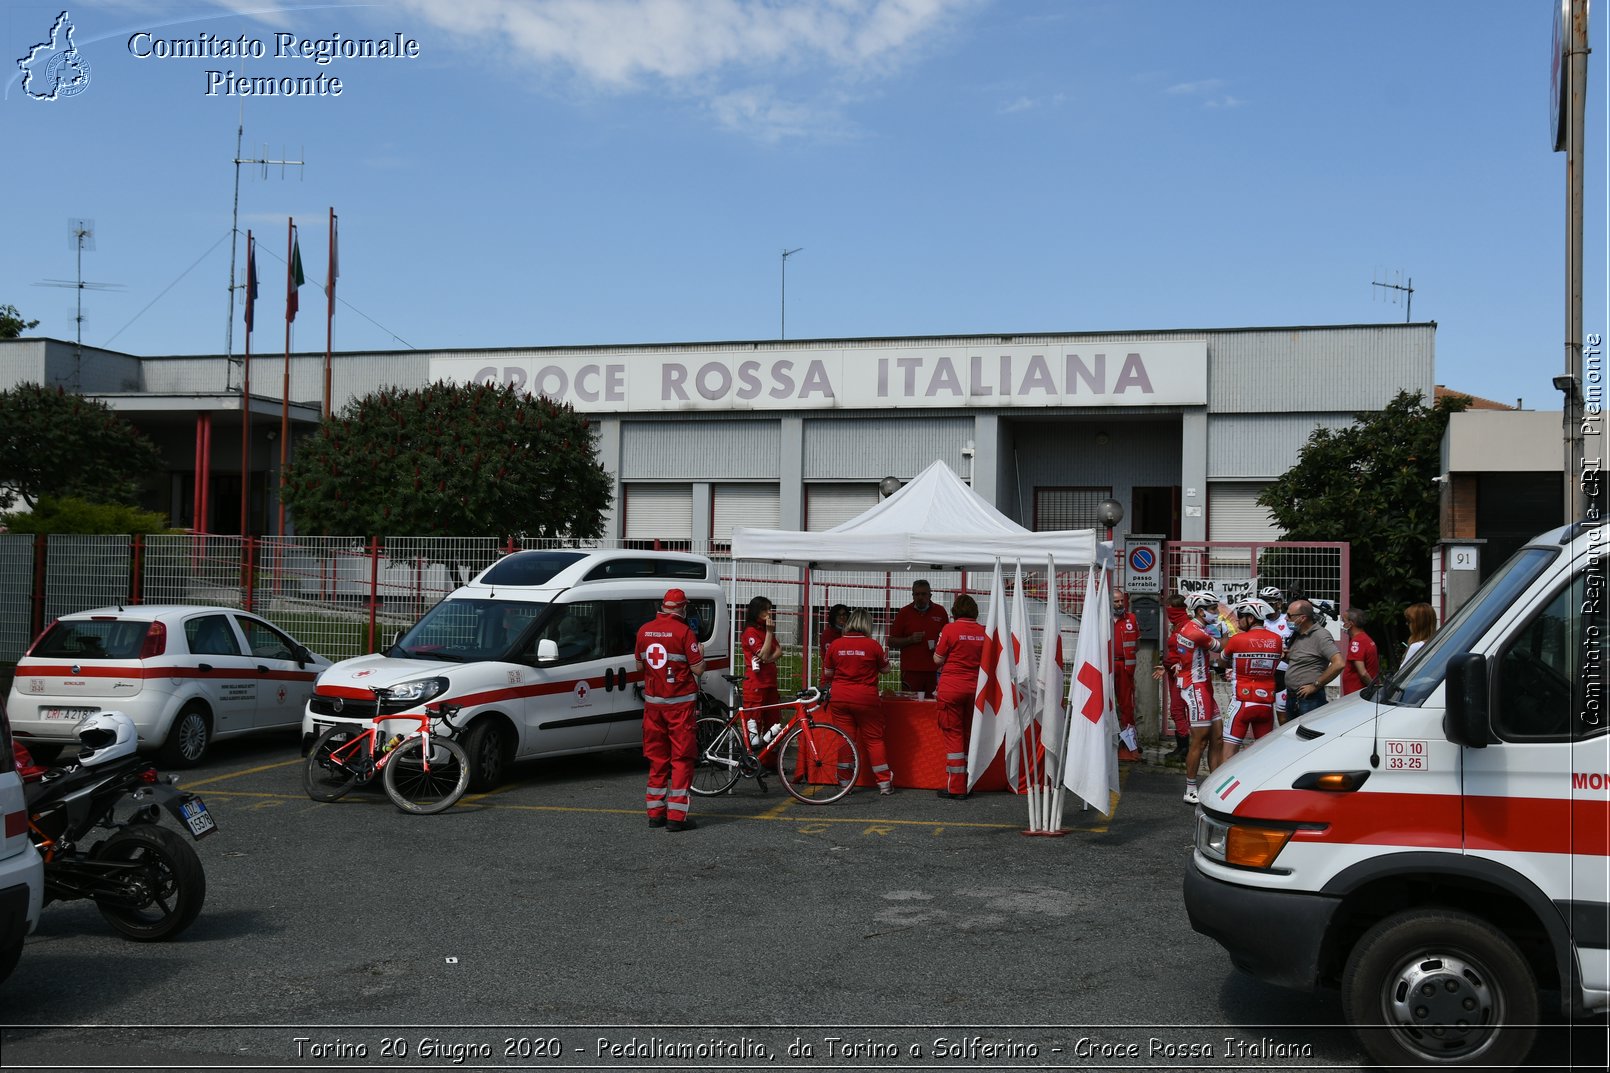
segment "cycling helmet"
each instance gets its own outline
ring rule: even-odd
[[[1275,616],[1274,610],[1264,599],[1249,597],[1236,603],[1233,608],[1234,614],[1249,616],[1261,621]]]
[[[1189,594],[1185,597],[1187,609],[1193,614],[1204,609],[1215,613],[1221,601],[1218,595],[1210,591],[1202,591]]]
[[[135,754],[137,743],[137,734],[134,722],[127,714],[119,711],[103,711],[90,716],[78,724],[76,732],[82,746],[76,761],[83,767],[91,767]]]
[[[1284,593],[1277,587],[1269,586],[1260,589],[1258,592],[1258,598],[1271,604],[1284,602]],[[1268,614],[1273,615],[1273,610]]]

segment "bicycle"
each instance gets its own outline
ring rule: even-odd
[[[812,717],[826,701],[826,693],[813,687],[799,692],[793,700],[758,707],[729,706],[701,692],[701,710],[725,713],[700,716],[696,722],[697,753],[691,791],[703,797],[729,792],[741,778],[755,778],[764,793],[766,772],[774,770],[790,794],[806,804],[823,805],[838,801],[851,792],[860,774],[860,755],[850,735],[831,723],[817,723]],[[765,740],[752,742],[746,726],[759,713],[791,708],[793,715]],[[735,686],[741,686],[741,677],[721,676]]]
[[[340,724],[330,727],[313,743],[304,770],[304,787],[311,800],[331,803],[348,793],[354,786],[368,783],[379,773],[387,796],[399,810],[415,814],[435,814],[450,808],[468,790],[470,766],[467,754],[453,738],[455,731],[448,719],[461,709],[444,703],[419,714],[377,714],[368,728],[359,732],[353,724]],[[379,734],[381,724],[394,721],[416,721],[419,727],[381,742]],[[440,723],[436,731],[430,729],[433,719]],[[377,702],[383,692],[376,690]]]

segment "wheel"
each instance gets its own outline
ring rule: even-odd
[[[454,741],[433,735],[430,740],[431,749],[427,771],[423,737],[411,737],[396,748],[385,762],[383,782],[386,793],[399,809],[416,814],[435,814],[450,808],[467,790],[470,779],[470,763],[464,749]]]
[[[723,717],[707,716],[698,719],[696,723],[697,751],[690,790],[696,795],[713,796],[729,791],[740,778],[740,758],[743,753],[736,728],[729,729],[728,721]]]
[[[463,748],[470,761],[471,775],[469,789],[475,792],[485,792],[496,788],[505,777],[512,752],[505,729],[494,717],[488,716],[481,719],[473,725],[464,740]]]
[[[1489,1068],[1512,1068],[1520,1065],[1532,1047],[1538,1015],[1538,996],[1533,972],[1515,944],[1482,919],[1456,910],[1430,909],[1402,912],[1376,923],[1356,944],[1346,966],[1342,986],[1344,1014],[1369,1054],[1383,1065],[1446,1065],[1476,1063]]]
[[[836,726],[824,723],[796,729],[787,736],[778,754],[778,773],[788,791],[800,801],[811,804],[825,804],[835,802],[848,794],[859,776],[860,768],[859,756],[851,736]],[[841,763],[849,766],[841,775]]]
[[[211,741],[210,718],[205,708],[192,703],[179,713],[161,750],[160,759],[164,767],[185,768],[198,764],[205,756]]]
[[[121,829],[96,848],[93,855],[97,861],[128,861],[133,866],[117,874],[116,890],[94,895],[101,916],[127,938],[138,941],[158,941],[174,938],[196,919],[205,901],[206,883],[202,865],[193,848],[178,835],[165,828],[142,824]]]
[[[330,757],[335,750],[359,737],[361,733],[350,726],[338,724],[327,728],[314,743],[308,755],[303,774],[304,789],[311,799],[322,802],[333,802],[348,793],[359,780],[357,772]],[[355,749],[349,760],[368,764],[369,758],[365,750]]]

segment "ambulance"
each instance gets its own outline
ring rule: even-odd
[[[702,688],[723,701],[730,691],[720,674],[729,666],[726,605],[715,563],[699,555],[623,550],[548,550],[512,552],[434,607],[383,652],[341,661],[320,674],[302,718],[303,753],[326,728],[345,722],[363,731],[376,715],[414,713],[446,703],[460,709],[450,718],[472,763],[471,789],[482,790],[497,786],[515,760],[641,747],[643,706],[634,649],[638,627],[655,617],[666,590],[680,587],[688,596],[688,619],[708,654]],[[412,726],[395,722],[383,730],[402,732]]]
[[[1288,724],[1217,769],[1203,785],[1183,894],[1192,927],[1223,945],[1235,967],[1267,981],[1298,989],[1335,988],[1364,1048],[1381,1064],[1517,1066],[1532,1048],[1546,992],[1568,1018],[1610,1011],[1610,748],[1606,704],[1610,526],[1579,523],[1540,536],[1508,560],[1411,660],[1368,699],[1355,695]]]

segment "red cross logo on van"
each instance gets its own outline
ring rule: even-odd
[[[649,645],[645,651],[645,663],[657,671],[663,669],[669,661],[667,649],[660,643],[656,642]]]

